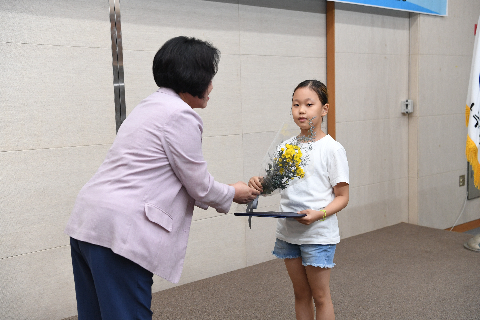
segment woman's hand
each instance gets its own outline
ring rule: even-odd
[[[248,186],[257,190],[260,192],[264,191],[263,190],[262,183],[262,179],[264,178],[255,176],[251,178],[250,179],[248,185]]]
[[[233,201],[240,204],[245,204],[249,202],[254,200],[260,193],[259,191],[246,185],[248,184],[241,181],[238,182],[234,184],[230,184],[235,188],[235,193]]]

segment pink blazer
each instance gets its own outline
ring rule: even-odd
[[[208,171],[202,152],[202,138],[203,124],[200,116],[171,89],[162,88],[145,99],[134,109],[123,123],[103,163],[96,173],[80,191],[65,231],[72,238],[110,248],[116,253],[131,260],[148,270],[167,280],[175,283],[179,281],[184,261],[194,205],[204,208],[211,206],[224,213],[228,212],[234,196],[235,188],[215,181]]]

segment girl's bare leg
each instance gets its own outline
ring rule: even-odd
[[[316,320],[334,320],[335,318],[333,304],[331,298],[330,290],[329,286],[330,276],[331,269],[311,266],[306,266],[305,268],[311,292],[315,303],[316,315]]]
[[[312,295],[306,269],[302,264],[302,258],[295,258],[293,259],[284,259],[287,270],[293,285],[295,300],[296,320],[314,320],[314,308]]]

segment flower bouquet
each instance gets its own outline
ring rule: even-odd
[[[270,194],[278,189],[282,190],[286,188],[290,182],[296,178],[302,178],[306,175],[303,168],[306,164],[306,159],[302,159],[302,152],[300,147],[295,144],[289,144],[287,143],[277,151],[271,163],[269,163],[266,169],[266,173],[262,180],[263,194]]]
[[[268,153],[262,164],[261,181],[263,190],[261,195],[266,196],[274,194],[278,191],[283,190],[300,179],[304,178],[309,159],[302,153],[302,149],[306,148],[311,149],[311,144],[315,139],[315,134],[313,125],[310,119],[310,136],[297,136],[298,132],[298,127],[285,123],[279,131],[271,145]],[[258,196],[253,202],[247,203],[246,213],[234,213],[238,216],[249,216],[249,224],[251,229],[251,216],[272,217],[302,217],[294,212],[252,212],[258,205]]]
[[[302,154],[302,148],[306,148],[311,149],[311,144],[315,139],[315,133],[312,119],[309,120],[310,127],[308,136],[297,136],[298,132],[298,127],[291,127],[287,124],[284,125],[277,135],[273,143],[275,151],[267,153],[267,160],[263,164],[264,172],[261,173],[263,190],[262,195],[269,195],[273,193],[277,190],[282,190],[288,187],[296,177],[300,179],[305,177],[305,169],[308,164],[308,157]],[[285,139],[287,137],[290,139]]]

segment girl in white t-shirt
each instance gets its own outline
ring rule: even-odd
[[[349,172],[346,154],[343,146],[321,130],[321,123],[329,108],[327,89],[322,82],[315,80],[307,80],[302,82],[295,88],[292,99],[292,112],[293,120],[301,130],[299,135],[285,142],[290,144],[290,140],[303,141],[310,139],[309,143],[298,143],[302,151],[302,157],[308,158],[308,163],[305,168],[305,177],[296,181],[280,192],[281,196],[281,208],[283,212],[291,211],[306,214],[306,217],[278,219],[275,248],[273,254],[284,261],[294,288],[296,319],[313,319],[316,311],[316,319],[335,319],[334,310],[329,288],[330,270],[335,265],[333,261],[336,245],[340,240],[336,213],[346,207],[349,197]],[[262,177],[252,177],[249,182],[249,186],[263,192]]]

